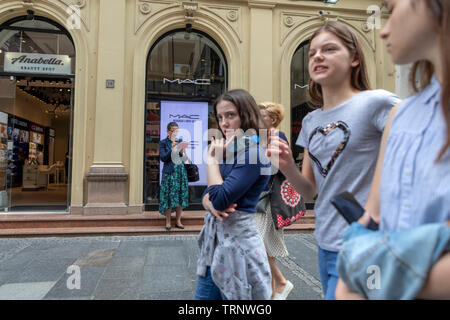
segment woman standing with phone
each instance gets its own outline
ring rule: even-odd
[[[164,163],[163,166],[160,190],[159,212],[166,217],[166,230],[171,231],[171,214],[172,210],[176,210],[176,220],[175,227],[181,229],[185,229],[181,223],[182,209],[188,206],[188,180],[186,171],[183,163],[187,159],[184,153],[185,145],[177,138],[178,126],[177,122],[170,122],[167,126],[168,137],[159,142],[160,160]],[[176,164],[173,161],[174,159],[178,160]]]
[[[336,259],[343,242],[342,235],[348,224],[332,205],[329,200],[337,194],[346,190],[352,193],[360,203],[365,203],[369,194],[370,185],[374,172],[382,134],[388,113],[399,100],[394,94],[383,90],[369,90],[365,60],[361,46],[356,34],[340,22],[328,22],[314,33],[310,41],[308,70],[310,75],[309,92],[312,103],[320,107],[306,116],[303,121],[302,128],[296,144],[305,148],[301,174],[295,164],[289,145],[272,132],[267,153],[273,165],[278,166],[294,187],[307,201],[312,201],[317,194],[314,211],[316,219],[315,235],[319,247],[318,258],[320,275],[325,299],[333,299],[338,277],[336,270]]]

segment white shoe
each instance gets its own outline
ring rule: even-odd
[[[286,284],[286,286],[282,293],[275,293],[275,294],[272,300],[286,300],[288,296],[294,287],[294,285],[288,280]]]

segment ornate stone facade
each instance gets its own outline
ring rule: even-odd
[[[172,30],[185,28],[188,23],[195,29],[207,34],[221,47],[227,61],[229,88],[245,88],[253,94],[257,101],[272,100],[290,106],[290,72],[292,56],[299,45],[310,37],[314,30],[329,20],[339,20],[354,29],[361,38],[367,59],[372,87],[395,91],[395,81],[394,68],[379,37],[379,30],[371,28],[367,21],[374,14],[368,11],[369,6],[382,6],[382,0],[354,0],[340,1],[335,5],[328,5],[318,1],[268,0],[235,1],[217,0],[178,1],[158,0],[1,0],[0,5],[0,24],[15,17],[27,14],[27,10],[33,10],[35,14],[51,19],[66,27],[74,42],[76,50],[75,94],[73,141],[73,162],[71,194],[71,212],[78,214],[123,214],[143,212],[143,201],[144,121],[146,62],[150,49],[161,36]],[[289,135],[290,129],[290,115],[288,111],[281,129]],[[105,79],[114,79],[117,85],[114,89],[105,89]],[[386,13],[381,10],[380,21],[385,22]],[[72,22],[79,19],[79,25]]]

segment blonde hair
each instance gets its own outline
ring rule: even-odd
[[[267,114],[268,113],[269,117],[275,120],[274,127],[277,128],[284,118],[284,107],[280,104],[279,104],[272,102],[262,102],[264,103],[259,103],[258,106],[261,110],[266,110]]]

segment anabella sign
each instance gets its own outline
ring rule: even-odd
[[[67,75],[71,75],[71,58],[66,55],[40,54],[30,53],[7,52],[6,51],[4,61],[4,72],[25,73],[54,74]]]

